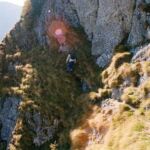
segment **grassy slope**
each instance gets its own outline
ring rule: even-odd
[[[149,77],[143,84],[137,84],[140,76],[147,75],[149,76],[149,68],[150,64],[148,62],[128,63],[130,54],[127,52],[117,52],[114,56],[111,63],[109,67],[104,70],[101,75],[102,77],[102,81],[104,85],[103,89],[99,89],[98,92],[94,92],[90,93],[90,99],[96,104],[93,107],[93,112],[83,117],[81,122],[76,129],[73,130],[71,135],[73,147],[73,149],[77,149],[98,150],[150,150],[150,129],[149,125],[150,121],[150,112],[148,108],[150,103],[148,96],[149,90],[149,82],[150,84]],[[111,93],[113,89],[119,89],[124,88],[122,95],[117,99],[120,101],[115,104],[115,100],[113,100],[114,104],[116,105],[115,108],[110,109],[100,108],[100,102],[106,99],[106,97],[111,98]],[[130,81],[128,85],[124,84],[126,79]],[[117,107],[117,103],[120,103],[118,109]],[[88,145],[89,141],[93,144]],[[95,108],[98,103],[98,108]],[[96,130],[97,135],[94,134]],[[93,128],[95,131],[93,133]]]
[[[17,51],[7,52],[6,59],[6,67],[12,61],[20,61],[16,68],[17,70],[17,75],[5,72],[3,79],[0,83],[0,89],[1,95],[7,94],[21,96],[23,99],[19,109],[20,113],[13,135],[13,143],[10,148],[19,150],[32,149],[46,150],[50,149],[50,144],[55,142],[59,145],[57,149],[64,150],[68,150],[71,143],[69,136],[71,131],[74,129],[79,129],[77,131],[80,136],[81,140],[72,139],[72,143],[76,143],[74,147],[79,146],[78,148],[84,147],[89,138],[83,130],[87,128],[87,124],[89,124],[90,128],[94,128],[93,123],[97,125],[100,130],[104,132],[102,143],[90,146],[88,149],[93,150],[129,150],[134,148],[136,150],[148,150],[150,146],[149,143],[150,139],[149,134],[149,111],[145,110],[145,106],[149,106],[149,99],[145,98],[149,91],[149,80],[144,84],[138,87],[136,82],[141,74],[142,73],[149,74],[149,63],[145,62],[142,63],[142,68],[138,63],[133,64],[127,63],[129,60],[129,54],[128,52],[116,54],[113,59],[110,65],[102,74],[102,81],[104,85],[104,89],[99,89],[97,93],[84,94],[81,92],[80,83],[76,77],[87,80],[92,86],[94,91],[96,89],[99,82],[97,79],[98,75],[98,71],[94,64],[90,55],[90,46],[84,41],[78,48],[77,52],[78,63],[75,69],[74,75],[66,74],[65,65],[65,61],[67,54],[59,54],[55,48],[50,50],[37,47],[29,51]],[[126,88],[120,100],[126,103],[127,105],[123,105],[118,112],[113,117],[113,121],[108,123],[105,118],[110,116],[109,115],[105,116],[101,112],[101,108],[95,109],[95,103],[91,111],[88,101],[90,98],[94,102],[99,102],[106,97],[110,97],[111,91],[114,88],[122,87],[123,82],[126,77],[130,77],[131,81],[130,85]],[[50,125],[56,117],[61,119],[61,126],[56,136],[53,140],[47,142],[40,147],[35,146],[32,141],[36,134],[33,130],[34,126],[33,116],[35,112],[40,112],[43,120],[47,120]],[[128,105],[134,107],[135,111],[134,112],[127,107]],[[27,123],[28,119],[33,125]],[[139,100],[139,92],[141,98]]]
[[[53,143],[56,140],[61,148],[66,150],[70,142],[69,137],[69,133],[71,129],[75,127],[77,121],[84,113],[88,108],[87,102],[85,98],[87,95],[82,93],[80,83],[76,77],[86,80],[92,85],[93,89],[96,87],[95,83],[98,83],[96,75],[97,69],[94,64],[90,55],[90,47],[87,41],[84,46],[80,45],[80,47],[76,51],[78,62],[76,65],[74,74],[73,75],[66,73],[66,66],[65,61],[67,54],[58,53],[56,49],[50,50],[46,49],[46,50],[38,47],[26,52],[22,51],[11,52],[7,52],[6,59],[6,65],[8,65],[11,60],[20,62],[16,67],[17,71],[16,75],[9,73],[5,73],[3,82],[1,84],[1,89],[0,91],[2,95],[9,93],[10,95],[21,96],[23,100],[20,106],[20,117],[18,118],[16,126],[14,131],[13,138],[16,141],[11,144],[11,148],[24,150],[28,148],[29,149],[43,149],[48,150],[51,142]],[[34,127],[29,125],[27,121],[28,120],[32,122],[32,117],[35,112],[40,112],[43,118],[51,124],[55,118],[60,118],[62,127],[59,129],[57,137],[38,148],[32,143],[32,139],[36,136],[35,132],[31,129]]]

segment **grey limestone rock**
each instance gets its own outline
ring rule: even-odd
[[[79,0],[46,0],[42,6],[41,12],[34,24],[33,28],[34,34],[29,32],[23,28],[24,20],[21,20],[10,33],[9,37],[12,36],[13,41],[7,37],[4,41],[8,41],[9,45],[18,39],[22,39],[18,44],[19,48],[27,49],[31,48],[31,40],[33,43],[38,41],[39,44],[46,47],[51,45],[51,41],[48,35],[48,29],[53,20],[62,20],[68,24],[73,27],[82,27],[87,35],[92,44],[91,54],[96,58],[96,63],[101,67],[105,67],[110,61],[112,57],[115,47],[119,44],[125,39],[127,39],[127,43],[131,46],[136,46],[149,39],[150,37],[150,26],[149,28],[150,20],[149,13],[143,11],[140,7],[141,4],[144,3],[148,4],[150,1],[138,0],[120,0],[116,1],[112,0]],[[34,38],[32,40],[26,37]],[[147,26],[144,25],[147,23]]]
[[[89,39],[92,43],[92,47],[91,54],[97,57],[97,64],[101,67],[106,66],[109,62],[113,54],[114,47],[120,43],[130,31],[132,23],[132,18],[134,10],[135,0],[121,0],[117,1],[111,0],[83,0],[80,1],[76,0],[47,0],[44,5],[39,19],[35,28],[39,42],[43,45],[47,44],[45,43],[51,44],[46,34],[47,27],[51,24],[53,18],[60,20],[63,20],[69,24],[74,27],[78,27],[82,26]]]
[[[12,132],[15,126],[16,121],[18,116],[18,107],[21,101],[21,99],[20,98],[12,97],[7,97],[9,98],[1,99],[0,100],[0,120],[1,124],[0,137],[1,140],[9,142]]]
[[[150,61],[150,44],[146,44],[148,45],[144,45],[136,48],[135,52],[136,52],[132,59],[132,62],[143,61]]]
[[[111,54],[115,46],[119,44],[124,38],[128,32],[130,32],[132,17],[134,5],[134,0],[122,0],[116,1],[112,0],[108,0],[102,1],[104,0],[99,0],[99,5],[96,23],[96,27],[94,30],[94,35],[92,43],[92,54],[95,55],[100,55],[103,53],[110,52]]]

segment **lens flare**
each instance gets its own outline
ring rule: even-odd
[[[56,36],[60,36],[64,34],[63,33],[62,29],[56,29],[55,34]]]
[[[65,21],[55,20],[53,20],[48,27],[47,32],[48,37],[51,39],[55,39],[58,43],[59,45],[66,44],[70,46],[71,47],[76,47],[76,44],[77,46],[80,42],[80,38],[72,29]]]

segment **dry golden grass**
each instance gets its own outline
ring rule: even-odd
[[[67,56],[67,54],[58,53],[58,50],[56,49],[51,50],[51,51],[39,48],[36,48],[29,51],[15,52],[8,53],[6,59],[8,64],[12,61],[17,62],[18,58],[20,63],[15,66],[16,70],[16,77],[12,77],[9,73],[5,75],[5,79],[9,84],[2,83],[2,88],[0,91],[3,95],[8,94],[21,97],[23,100],[20,105],[19,109],[20,113],[19,116],[23,121],[22,127],[21,125],[20,127],[18,121],[13,135],[15,141],[12,141],[18,149],[24,149],[25,147],[29,149],[36,149],[37,147],[33,144],[33,140],[36,135],[29,127],[30,126],[26,120],[26,116],[31,116],[29,119],[29,122],[34,122],[32,119],[33,112],[40,112],[43,118],[43,120],[49,118],[51,119],[47,120],[48,124],[52,124],[53,118],[60,118],[61,120],[62,129],[59,132],[59,137],[57,138],[58,146],[62,148],[70,144],[69,137],[69,132],[75,125],[77,120],[87,111],[88,107],[88,95],[82,93],[81,88],[81,84],[80,80],[86,80],[90,84],[92,88],[96,87],[97,81],[97,67],[95,67],[89,52],[89,46],[86,42],[85,47],[81,46],[76,52],[78,60],[78,63],[76,64],[74,73],[70,74],[66,72],[66,65],[65,61]],[[49,142],[40,147],[48,148],[51,141],[47,141]],[[21,139],[15,137],[20,137],[22,134]],[[10,81],[13,80],[12,84]]]
[[[150,62],[142,62],[142,70],[143,74],[148,75],[146,76],[150,76]]]
[[[148,120],[145,120],[145,118],[141,116],[130,116],[132,117],[127,117],[120,125],[114,128],[113,125],[110,129],[105,139],[106,140],[102,149],[103,150],[110,150],[108,149],[115,150],[133,150],[131,149],[138,150],[148,150],[150,147],[150,140],[149,133],[148,133],[144,130],[146,129],[145,125]]]
[[[58,54],[57,50],[53,50],[51,55],[48,50],[34,49],[23,54],[17,53],[6,56],[9,61],[20,58],[23,60],[23,64],[16,66],[17,72],[19,76],[17,80],[17,84],[4,87],[3,90],[7,87],[7,90],[12,94],[22,96],[23,100],[19,108],[22,120],[18,120],[16,126],[13,136],[15,145],[20,149],[26,147],[30,148],[32,144],[32,140],[35,134],[28,130],[28,126],[24,123],[25,113],[27,112],[31,114],[35,111],[41,111],[44,119],[45,115],[49,119],[50,123],[56,116],[60,118],[63,125],[63,129],[59,134],[59,138],[57,139],[58,147],[62,148],[65,145],[69,144],[69,132],[71,138],[72,146],[72,150],[134,150],[149,150],[150,146],[149,129],[148,123],[150,114],[148,109],[150,104],[148,96],[150,90],[150,84],[149,79],[140,85],[136,84],[140,75],[150,76],[150,63],[146,62],[131,64],[127,63],[130,59],[130,55],[128,52],[116,53],[110,65],[102,74],[102,81],[105,87],[97,89],[97,92],[91,92],[87,94],[82,93],[74,75],[66,74],[65,67],[66,54]],[[97,81],[96,77],[97,73],[91,62],[91,58],[89,55],[85,55],[85,49],[77,51],[78,61],[74,74],[79,78],[87,81],[93,86]],[[112,110],[104,110],[98,106],[89,104],[89,100],[98,102],[111,97],[112,88],[120,87],[126,78],[129,78],[131,83],[128,87],[124,87],[124,89],[121,100],[127,104],[121,104],[118,112],[112,114]],[[64,150],[68,150],[69,148],[64,147]],[[8,76],[7,80],[12,79]],[[48,149],[50,144],[48,143]],[[37,149],[34,146],[33,149]]]
[[[126,52],[122,53],[119,53],[115,54],[115,55],[112,59],[112,61],[110,65],[107,69],[103,71],[101,77],[102,75],[102,81],[105,86],[105,88],[111,88],[119,86],[122,82],[122,72],[124,72],[123,70],[124,69],[122,66],[123,69],[120,69],[120,72],[118,68],[121,68],[119,67],[123,64],[122,63],[127,61],[128,62],[130,58],[130,53]],[[127,73],[128,71],[129,73],[129,70],[126,70]],[[128,66],[125,66],[126,69],[127,69],[126,67]]]
[[[149,78],[142,83],[137,82],[141,76],[149,77],[149,72],[150,62],[144,62],[128,63],[126,62],[121,64],[122,58],[126,57],[127,53],[117,53],[112,60],[112,62],[107,69],[103,71],[102,76],[102,81],[104,85],[104,89],[99,89],[98,92],[91,92],[89,96],[90,96],[91,100],[100,100],[107,95],[110,97],[111,92],[111,88],[121,87],[124,80],[128,78],[130,82],[129,86],[124,87],[124,90],[121,99],[124,103],[120,104],[118,113],[112,116],[112,120],[108,123],[106,120],[113,114],[111,113],[107,113],[101,110],[99,111],[93,111],[90,116],[89,113],[85,119],[84,117],[84,122],[80,123],[79,127],[86,131],[90,128],[94,128],[95,130],[99,129],[103,126],[107,128],[105,134],[103,134],[102,143],[96,143],[96,138],[91,145],[87,145],[84,149],[89,150],[143,150],[150,150],[150,129],[149,124],[150,114],[149,110],[150,106],[149,96],[150,90]],[[86,141],[87,144],[90,140],[90,134],[87,133],[89,139]],[[109,116],[101,116],[104,112]],[[99,130],[97,130],[101,133],[105,133]],[[84,140],[82,144],[86,142]],[[75,140],[74,138],[71,140]]]
[[[98,92],[90,92],[89,95],[88,99],[92,102],[99,102],[105,99],[110,97],[112,90],[110,89],[102,89],[100,88],[96,91]]]
[[[85,145],[86,146],[88,139],[89,139],[88,134],[84,129],[75,129],[77,130],[73,130],[71,133],[71,138],[73,147],[71,148],[73,149],[84,149]]]
[[[95,150],[96,147],[99,148],[99,146],[103,140],[103,137],[107,134],[110,124],[110,120],[111,116],[110,116],[106,113],[104,114],[102,109],[97,106],[92,106],[90,113],[85,114],[83,117],[81,122],[79,122],[79,127],[73,130],[70,135],[72,143],[72,150],[78,150],[76,149],[83,150]]]
[[[127,87],[129,88],[125,88],[122,96],[121,97],[122,101],[126,102],[128,104],[135,106],[137,106],[140,102],[143,97],[143,95],[142,91],[139,92],[138,88],[132,87]]]

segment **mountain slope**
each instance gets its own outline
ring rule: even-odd
[[[132,150],[133,148],[136,150],[146,150],[150,149],[150,129],[149,125],[150,121],[149,114],[150,114],[149,107],[150,102],[149,95],[149,84],[150,82],[148,73],[150,64],[148,61],[139,62],[133,61],[130,63],[129,58],[130,52],[117,52],[114,56],[111,63],[108,68],[103,71],[101,75],[103,84],[103,88],[100,88],[95,92],[90,93],[90,100],[94,103],[93,107],[93,111],[89,114],[84,116],[82,121],[79,125],[79,127],[73,130],[71,134],[72,144],[72,149],[100,150]]]
[[[149,4],[143,0],[134,1],[130,0],[119,0],[115,3],[114,0],[88,0],[79,0],[28,0],[25,6],[22,18],[5,38],[0,46],[0,86],[0,148],[12,150],[24,150],[28,149],[35,150],[109,150],[150,150],[150,128],[149,124],[150,120],[150,65],[149,61],[150,55],[150,47],[148,38],[146,34],[149,27]],[[66,58],[69,52],[74,52],[77,57],[77,63],[72,74],[66,73]],[[55,33],[62,30],[66,44],[61,45],[66,51],[60,52],[59,40]],[[97,64],[104,68],[98,68]]]
[[[1,19],[0,28],[0,39],[1,41],[4,37],[6,33],[7,33],[13,28],[17,21],[19,21],[22,9],[22,7],[20,6],[15,5],[10,3],[4,2],[0,2],[0,21]]]

